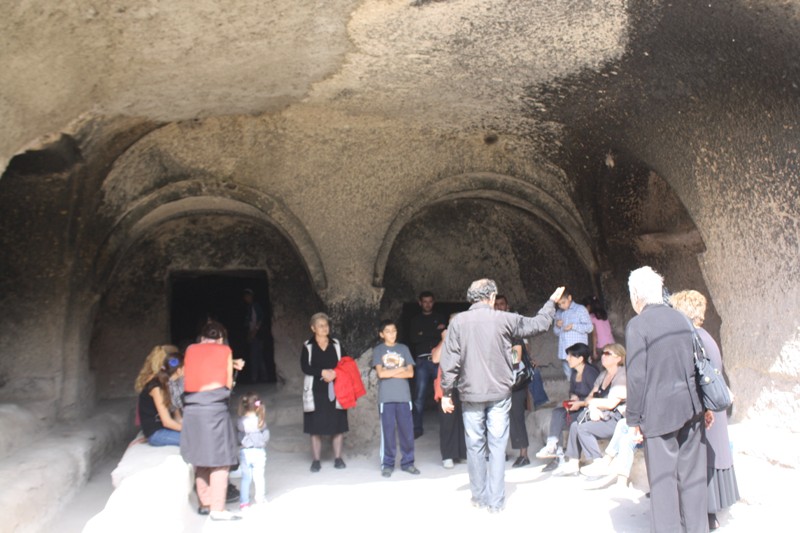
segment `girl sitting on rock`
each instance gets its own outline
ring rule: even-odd
[[[180,433],[182,425],[180,412],[176,410],[171,413],[172,405],[169,382],[171,378],[182,375],[182,363],[177,354],[167,352],[164,346],[157,346],[151,352],[137,378],[135,384],[135,389],[139,392],[138,407],[138,413],[143,433],[149,444],[155,446],[180,445]]]

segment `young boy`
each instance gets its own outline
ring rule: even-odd
[[[380,323],[379,332],[382,343],[373,348],[373,363],[379,379],[379,388],[378,399],[380,409],[383,447],[381,452],[382,466],[381,472],[384,477],[390,477],[394,471],[396,452],[396,433],[399,438],[401,455],[401,469],[410,474],[417,475],[421,472],[414,466],[414,439],[411,395],[408,380],[414,376],[414,361],[407,346],[397,343],[397,326],[393,320],[385,320]]]

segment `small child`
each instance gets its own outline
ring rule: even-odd
[[[407,346],[396,342],[398,333],[396,324],[391,320],[383,320],[379,328],[379,336],[384,341],[373,349],[373,363],[379,379],[379,392],[378,397],[380,409],[383,449],[381,450],[382,476],[391,477],[395,466],[396,448],[396,432],[399,439],[401,455],[401,469],[410,474],[417,475],[421,472],[414,466],[414,440],[411,393],[408,379],[414,376],[414,361]]]
[[[266,425],[264,405],[256,393],[251,392],[242,396],[238,412],[239,414],[238,425],[239,439],[242,446],[240,453],[240,466],[242,474],[240,489],[240,509],[244,509],[250,506],[250,486],[252,481],[255,486],[255,504],[266,502],[265,491],[265,474],[266,452],[265,447],[271,435]]]

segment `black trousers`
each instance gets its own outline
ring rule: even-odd
[[[510,413],[510,432],[511,448],[516,449],[528,448],[529,443],[527,430],[525,420],[527,401],[528,387],[526,386],[519,390],[512,392],[512,403]]]
[[[702,416],[698,416],[688,422],[677,431],[663,435],[645,438],[644,443],[645,457],[650,488],[651,532],[671,532],[703,533],[708,530],[707,507],[707,489],[706,444]]]
[[[446,413],[442,412],[441,408],[438,408],[440,420],[440,448],[442,459],[465,460],[467,455],[465,437],[465,432],[462,415],[461,403],[457,391],[454,389],[452,397],[455,409],[452,413]]]

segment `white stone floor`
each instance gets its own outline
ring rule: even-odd
[[[380,477],[377,456],[344,456],[348,466],[345,470],[335,470],[329,457],[323,460],[322,472],[310,474],[308,445],[289,452],[270,451],[267,468],[268,503],[246,510],[243,520],[233,523],[213,522],[189,512],[184,531],[188,533],[204,532],[322,531],[326,532],[369,533],[441,529],[465,532],[522,529],[570,532],[639,532],[649,530],[649,500],[638,490],[587,490],[590,484],[581,477],[561,478],[540,472],[544,462],[534,460],[532,465],[521,469],[508,469],[506,474],[507,506],[502,513],[495,515],[471,507],[466,465],[458,465],[452,470],[443,469],[439,460],[436,415],[432,412],[426,419],[426,434],[416,441],[417,466],[423,474],[412,476],[397,470],[390,480]],[[781,531],[796,530],[792,525],[794,495],[800,479],[796,470],[772,465],[760,459],[737,454],[735,460],[742,501],[719,517],[725,532]],[[110,472],[122,451],[119,455],[100,465],[85,488],[47,531],[55,533],[78,533],[86,521],[101,509],[111,492]],[[740,428],[733,424],[731,431],[733,442]],[[234,511],[239,505],[233,504],[228,507]],[[159,531],[155,523],[152,531]]]

